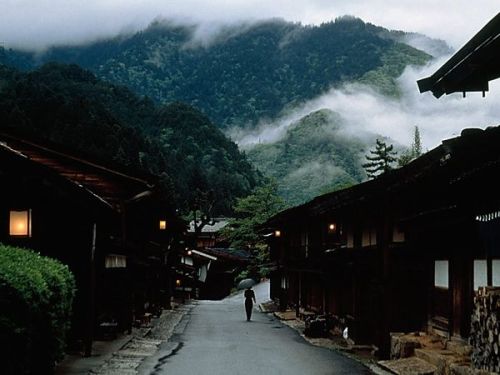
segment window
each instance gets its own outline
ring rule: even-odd
[[[9,232],[10,236],[21,237],[31,237],[31,209],[27,210],[11,210],[9,218]]]
[[[126,268],[127,266],[127,259],[125,255],[109,255],[105,257],[105,268]]]
[[[349,230],[347,234],[347,248],[354,248],[354,236],[352,230]]]
[[[393,228],[393,242],[404,242],[405,240],[405,234],[398,225],[395,225]]]
[[[301,231],[301,246],[303,253],[306,258],[309,256],[309,238],[308,233],[307,231],[303,231],[302,233]]]
[[[483,286],[487,286],[487,261],[485,260],[474,260],[474,290],[478,290],[478,288]]]
[[[436,260],[435,263],[434,277],[435,281],[434,283],[436,287],[448,289],[449,287],[449,264],[448,260]]]
[[[193,266],[194,265],[193,260],[191,257],[186,257],[182,256],[181,259],[181,263],[184,264],[191,266]]]
[[[376,228],[364,228],[362,232],[362,247],[374,245],[378,244],[377,243],[376,232]]]
[[[288,276],[283,275],[281,278],[281,288],[284,289],[288,289],[289,287],[289,281]]]
[[[500,286],[500,259],[495,259],[493,260],[492,261],[492,286]]]

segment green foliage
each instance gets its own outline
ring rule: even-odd
[[[140,98],[125,87],[113,85],[97,79],[93,74],[74,65],[62,65],[52,63],[30,73],[19,73],[0,66],[0,127],[7,127],[21,133],[58,143],[117,164],[150,172],[161,176],[165,192],[171,192],[167,198],[186,211],[192,204],[196,190],[203,192],[215,191],[216,202],[214,209],[215,214],[230,214],[231,207],[237,197],[246,196],[257,184],[260,178],[234,143],[229,139],[199,111],[188,105],[177,103],[159,107],[147,98]]]
[[[248,158],[266,175],[273,177],[278,183],[278,193],[290,204],[294,205],[302,203],[322,193],[335,190],[361,182],[365,175],[360,162],[362,154],[366,146],[364,141],[342,130],[342,120],[339,115],[329,110],[319,110],[290,125],[284,138],[277,142],[270,144],[260,144],[247,152]]]
[[[19,374],[26,373],[50,373],[53,369],[55,362],[63,357],[66,335],[69,329],[71,309],[75,291],[75,283],[73,275],[66,266],[53,259],[41,256],[29,250],[12,247],[0,244],[0,305],[2,309],[0,313],[0,339],[4,346],[2,350],[2,368],[5,373]]]
[[[128,37],[123,36],[82,46],[53,48],[42,55],[33,56],[33,64],[50,61],[78,64],[93,71],[101,78],[127,86],[136,92],[149,97],[160,103],[182,101],[199,108],[220,126],[247,125],[253,126],[263,118],[274,118],[284,110],[323,93],[333,86],[337,86],[345,82],[359,80],[380,85],[383,92],[395,92],[394,78],[400,74],[407,64],[424,64],[430,58],[425,53],[398,42],[402,37],[394,37],[388,30],[369,24],[352,17],[345,17],[316,26],[309,26],[277,20],[226,28],[209,43],[204,45],[193,40],[194,27],[183,27],[163,22],[156,22],[143,31]],[[20,56],[14,56],[9,63],[24,62]]]
[[[151,137],[158,140],[162,148],[168,156],[167,162],[171,170],[175,171],[175,182],[182,193],[184,200],[182,206],[191,208],[195,206],[200,196],[209,196],[213,206],[210,213],[229,214],[235,198],[247,195],[257,184],[260,178],[246,159],[245,155],[239,152],[237,145],[226,137],[220,130],[215,127],[205,115],[187,104],[175,103],[161,108],[152,120],[153,125],[148,132]]]
[[[285,208],[285,202],[277,195],[277,183],[271,179],[265,184],[257,188],[248,196],[237,200],[234,208],[237,218],[233,219],[224,230],[223,234],[231,243],[231,247],[249,250],[253,255],[251,263],[244,274],[246,276],[258,279],[263,276],[267,276],[268,271],[265,265],[269,262],[269,252],[266,244],[259,233],[259,228],[263,224],[271,217],[281,210]]]
[[[383,141],[377,138],[376,143],[375,150],[370,150],[370,154],[373,156],[366,155],[365,158],[369,161],[361,166],[365,169],[367,174],[369,178],[374,178],[393,169],[393,163],[398,159],[394,156],[398,153],[392,149],[395,147],[392,144],[388,145]]]
[[[395,97],[399,97],[401,93],[398,85],[396,79],[401,76],[405,68],[409,65],[423,65],[430,60],[430,56],[405,44],[395,43],[381,56],[382,66],[368,72],[361,77],[358,82],[369,85],[381,93],[388,96]]]
[[[237,199],[234,209],[237,218],[232,220],[229,224],[225,233],[232,247],[239,248],[253,249],[261,240],[258,230],[259,226],[266,222],[272,216],[281,210],[285,207],[285,203],[282,198],[277,195],[277,183],[272,180],[261,186],[256,188],[251,194],[246,197]]]

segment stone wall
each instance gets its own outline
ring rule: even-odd
[[[474,299],[474,307],[471,320],[471,326],[470,343],[473,348],[472,357],[472,363],[474,368],[500,373],[500,288],[486,287],[481,287]]]

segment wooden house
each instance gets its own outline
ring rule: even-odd
[[[433,74],[429,77],[422,79],[417,82],[421,93],[430,91],[438,98],[445,94],[447,95],[452,93],[461,92],[465,98],[466,92],[482,92],[484,97],[485,92],[489,90],[489,81],[496,79],[500,77],[500,67],[498,63],[500,56],[500,12],[487,24],[442,66]]]
[[[173,207],[159,195],[156,177],[116,167],[46,142],[38,142],[0,133],[0,176],[2,188],[0,203],[0,241],[28,248],[58,259],[69,266],[76,278],[77,292],[73,312],[72,341],[85,343],[86,354],[90,355],[92,341],[99,332],[99,325],[115,326],[119,329],[130,328],[132,320],[147,309],[164,302],[169,299],[170,282],[169,271],[172,265],[168,258],[175,246],[175,238],[182,229],[182,224],[176,217]]]
[[[299,314],[304,310],[334,316],[348,326],[350,336],[356,343],[375,344],[380,350],[380,355],[385,356],[389,347],[389,332],[428,329],[447,337],[467,339],[474,291],[480,285],[495,285],[500,282],[500,259],[498,238],[500,231],[500,197],[496,193],[500,187],[495,176],[500,168],[500,128],[464,130],[460,137],[444,141],[441,145],[404,167],[353,187],[318,197],[303,205],[289,209],[271,218],[265,226],[275,235],[269,237],[272,259],[276,264],[271,280],[271,295],[281,300],[282,304],[294,305]]]
[[[500,170],[500,128],[494,127],[485,130],[467,129],[458,137],[444,141],[437,147],[404,167],[348,189],[321,196],[303,205],[285,211],[270,219],[265,225],[274,234],[268,238],[275,267],[271,280],[271,297],[281,300],[281,306],[294,305],[299,313],[305,309],[333,315],[349,328],[349,335],[355,342],[377,344],[382,357],[388,355],[389,333],[395,331],[428,330],[451,339],[464,340],[469,336],[474,293],[482,286],[500,286],[500,184],[497,176]],[[498,61],[500,56],[500,13],[433,75],[418,82],[421,92],[430,91],[437,97],[455,92],[487,91],[489,81],[500,77]]]

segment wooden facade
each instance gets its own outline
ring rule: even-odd
[[[105,164],[46,143],[35,142],[5,134],[0,134],[0,176],[2,188],[0,203],[0,241],[32,249],[67,264],[76,277],[77,293],[73,309],[72,342],[84,344],[86,354],[90,356],[92,340],[99,334],[99,326],[104,323],[115,323],[118,329],[129,329],[134,318],[157,305],[166,302],[169,297],[170,285],[169,270],[174,260],[170,255],[175,245],[175,238],[182,229],[182,224],[176,217],[173,208],[158,195],[156,177],[109,167]],[[29,232],[18,233],[12,225],[26,213],[29,217]]]
[[[474,290],[481,285],[495,285],[500,277],[499,239],[500,227],[500,185],[496,176],[500,171],[500,128],[490,128],[484,131],[473,129],[463,131],[461,136],[444,142],[438,147],[404,167],[350,188],[318,197],[303,205],[282,212],[268,221],[266,229],[280,232],[270,237],[271,256],[276,266],[271,279],[271,297],[281,300],[281,305],[293,305],[298,311],[304,309],[335,316],[349,326],[349,335],[356,343],[375,344],[380,350],[380,355],[385,356],[389,347],[389,332],[428,329],[447,337],[468,338]]]

